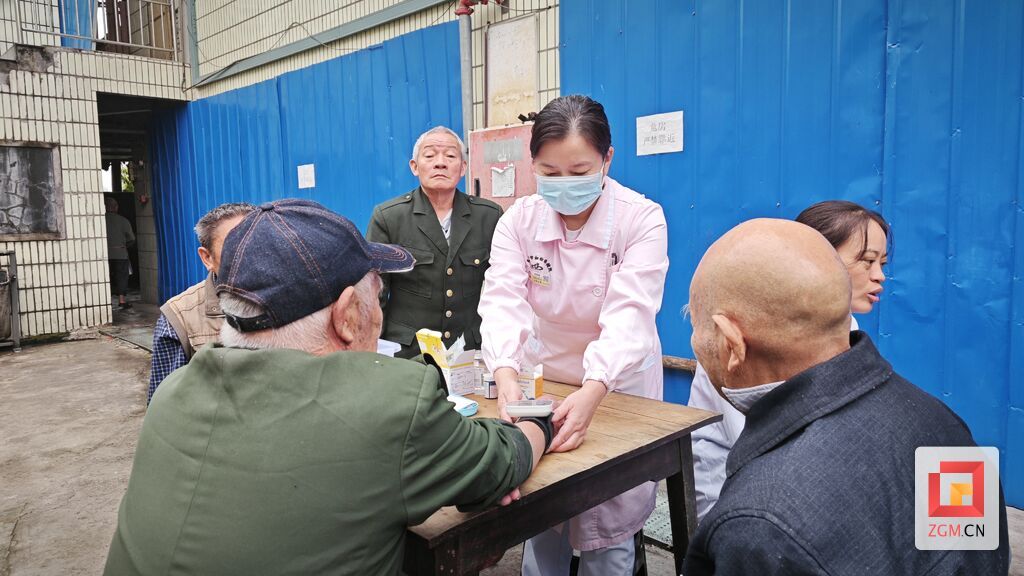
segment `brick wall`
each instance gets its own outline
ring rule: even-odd
[[[186,98],[180,88],[184,71],[181,64],[125,55],[90,52],[49,47],[19,48],[19,60],[14,70],[0,73],[0,141],[32,141],[59,144],[64,197],[65,237],[60,240],[0,242],[0,251],[15,249],[19,261],[22,334],[27,337],[64,332],[111,322],[111,312],[101,171],[101,162],[96,92],[178,100]]]

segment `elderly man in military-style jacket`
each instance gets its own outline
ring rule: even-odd
[[[414,337],[417,330],[427,328],[441,332],[447,346],[464,334],[467,349],[479,349],[481,344],[479,329],[481,320],[477,312],[478,303],[494,230],[502,211],[494,202],[466,195],[455,188],[466,171],[462,140],[448,128],[436,127],[421,135],[415,145],[409,169],[419,178],[420,186],[408,193],[380,204],[375,209],[366,235],[369,241],[401,245],[414,255],[416,262],[415,271],[400,275],[385,275],[381,303],[385,316],[382,338],[403,345],[399,356],[410,357],[420,353]]]

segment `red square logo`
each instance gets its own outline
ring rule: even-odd
[[[940,461],[939,466],[939,472],[932,472],[928,474],[928,517],[984,517],[985,486],[984,479],[984,461]],[[943,503],[942,474],[971,474],[971,482],[950,483],[948,491],[948,500]]]

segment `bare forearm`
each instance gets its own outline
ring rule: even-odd
[[[520,429],[530,442],[533,456],[531,470],[535,470],[545,451],[546,441],[544,432],[538,425],[532,422],[522,422],[515,425]]]

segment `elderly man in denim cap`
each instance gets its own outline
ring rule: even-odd
[[[402,564],[406,526],[420,523],[442,506],[457,505],[469,509],[509,503],[550,443],[550,420],[531,420],[512,425],[495,420],[468,420],[454,412],[434,367],[375,354],[382,321],[377,299],[381,274],[412,269],[413,259],[402,247],[368,243],[350,221],[308,200],[284,200],[264,205],[245,218],[226,238],[217,290],[225,316],[221,345],[204,347],[188,365],[166,378],[147,413],[106,566],[106,574],[399,574]]]

